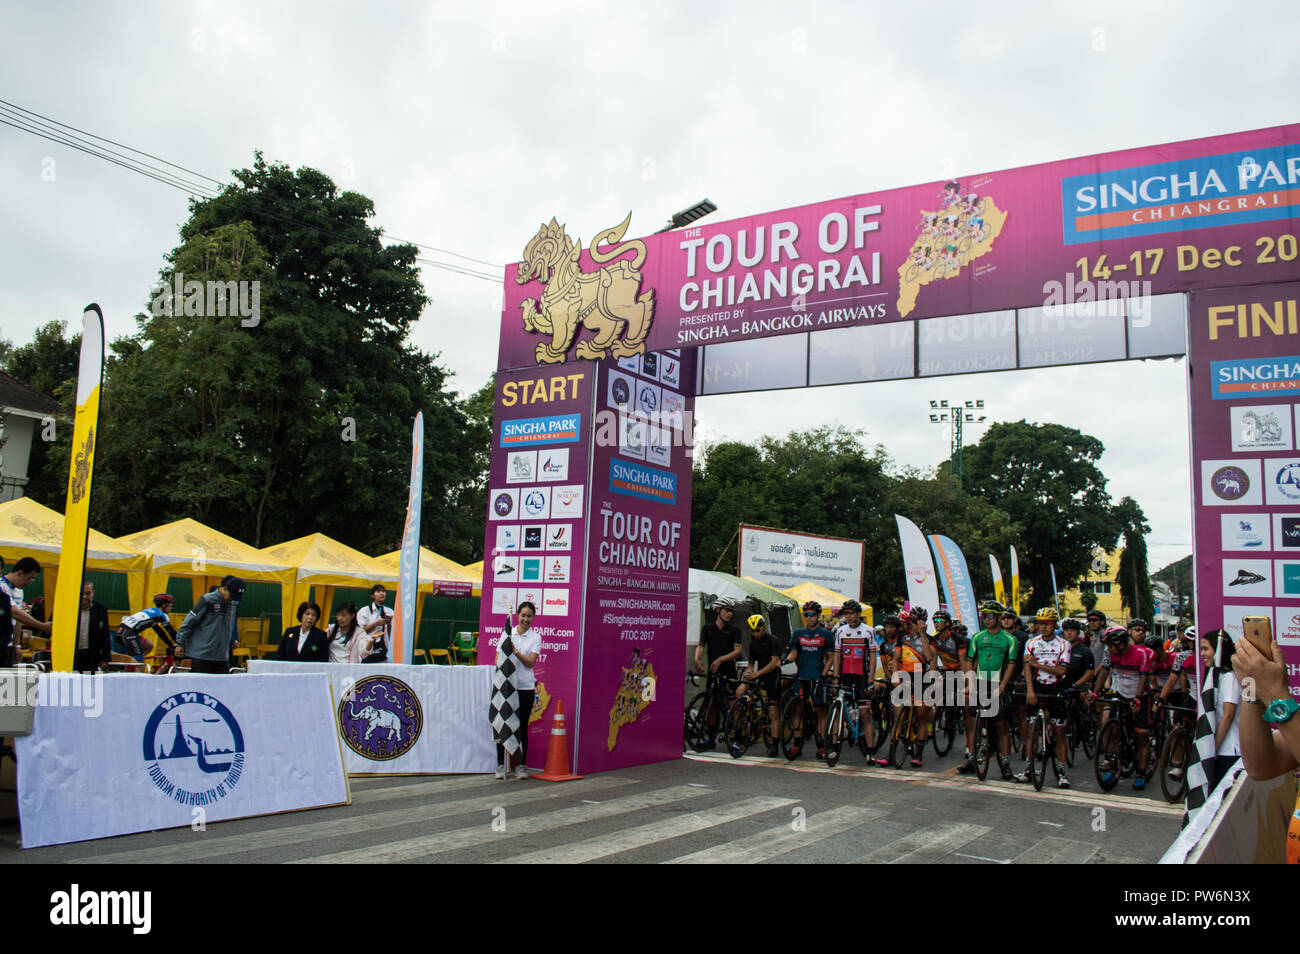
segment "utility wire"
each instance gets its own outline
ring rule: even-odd
[[[0,124],[24,131],[106,161],[187,193],[197,199],[210,200],[230,185],[154,155],[77,128],[0,99]],[[501,274],[490,274],[468,266],[416,256],[414,261],[458,274],[494,283],[501,282]],[[441,253],[496,269],[502,266],[422,243],[387,235],[389,241]],[[261,208],[252,210],[258,214],[335,238],[345,238],[319,227]],[[108,146],[115,146],[215,184],[215,188],[174,173],[137,158],[114,151]]]

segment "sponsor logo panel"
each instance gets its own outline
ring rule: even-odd
[[[1223,595],[1229,597],[1272,597],[1274,592],[1271,560],[1253,560],[1225,559],[1222,565],[1223,587]]]
[[[489,516],[491,520],[512,520],[518,517],[519,490],[515,489],[508,489],[500,488],[489,491],[489,504],[490,512]]]
[[[499,446],[503,448],[524,448],[578,442],[581,431],[581,413],[576,413],[517,419],[503,421],[500,426]]]
[[[1293,561],[1279,560],[1274,562],[1273,568],[1275,584],[1275,597],[1280,598],[1293,598],[1300,599],[1300,561]]]
[[[671,504],[676,502],[677,478],[674,473],[614,458],[610,462],[609,488],[611,492]]]
[[[492,593],[492,612],[497,615],[507,614],[513,612],[516,604],[516,589],[512,587],[494,587]]]
[[[1300,459],[1292,458],[1273,458],[1264,460],[1264,477],[1267,504],[1286,506],[1300,504]]]
[[[1211,362],[1211,395],[1214,400],[1256,399],[1300,395],[1300,355],[1269,358],[1245,358]]]
[[[1240,452],[1293,450],[1293,414],[1291,405],[1247,405],[1230,408],[1232,450]]]
[[[550,515],[550,501],[551,487],[535,487],[521,491],[519,504],[521,516],[527,519],[547,519]]]
[[[508,454],[506,483],[511,484],[526,484],[535,482],[537,478],[537,470],[538,452],[534,451],[514,452]]]
[[[539,615],[567,616],[569,612],[569,590],[565,588],[545,588],[543,592],[543,604],[539,609]]]
[[[543,549],[543,533],[544,529],[542,525],[526,525],[522,528],[523,548],[524,552],[535,551],[539,551]]]
[[[572,524],[550,524],[545,529],[545,546],[548,551],[570,551],[572,547],[572,541],[573,533]]]
[[[544,482],[560,481],[568,478],[569,448],[558,448],[553,450],[539,452],[538,480]]]
[[[1300,550],[1300,512],[1274,514],[1272,518],[1273,542],[1273,550]]]
[[[1207,506],[1258,506],[1264,503],[1261,487],[1261,461],[1257,457],[1225,460],[1206,460],[1201,462],[1201,475],[1202,505]]]
[[[513,526],[501,526],[497,528],[495,549],[500,552],[507,552],[518,551],[520,547],[520,527]]]
[[[583,517],[584,486],[579,484],[573,485],[558,486],[552,489],[552,502],[551,517]]]

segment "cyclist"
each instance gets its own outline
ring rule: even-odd
[[[1195,627],[1180,627],[1170,658],[1170,669],[1157,698],[1153,703],[1153,713],[1158,711],[1161,706],[1168,704],[1182,708],[1186,713],[1184,720],[1188,723],[1187,728],[1190,734],[1194,726],[1196,704],[1189,688],[1195,684],[1196,672],[1195,657],[1197,637]],[[1181,779],[1183,768],[1175,767],[1168,772],[1172,778]]]
[[[1018,723],[1023,748],[1021,754],[1028,763],[1028,731],[1026,693],[1023,662],[1027,643],[1032,634],[1027,631],[1019,615],[1009,608],[1002,615],[1002,628],[1016,640],[1016,648],[1012,662],[1011,693],[1009,698],[1013,714]]]
[[[862,608],[858,601],[850,599],[843,604],[845,621],[835,632],[835,650],[832,667],[834,679],[844,687],[852,689],[859,709],[860,725],[867,734],[868,747],[874,747],[874,726],[870,717],[870,707],[866,683],[866,674],[875,672],[876,652],[874,631],[861,620]]]
[[[1023,659],[1026,670],[1027,705],[1034,710],[1041,705],[1047,710],[1055,743],[1055,765],[1059,788],[1068,789],[1069,783],[1064,771],[1064,766],[1067,759],[1065,732],[1065,701],[1062,695],[1062,680],[1067,671],[1071,652],[1071,644],[1057,635],[1058,614],[1054,607],[1044,607],[1038,611],[1035,621],[1040,633],[1027,642]],[[1018,781],[1029,781],[1027,772],[1017,778]]]
[[[967,654],[968,639],[966,627],[959,623],[953,623],[950,613],[944,609],[939,609],[933,614],[934,633],[931,640],[937,655],[937,665],[945,674],[952,673],[956,675],[950,676],[945,675],[943,705],[956,705],[957,683],[968,669]],[[971,753],[967,752],[968,761]]]
[[[1128,701],[1134,711],[1134,726],[1138,743],[1138,771],[1135,775],[1133,785],[1135,790],[1145,789],[1145,773],[1150,751],[1148,697],[1145,692],[1148,677],[1151,670],[1152,653],[1143,646],[1134,644],[1129,630],[1113,625],[1104,634],[1106,648],[1097,677],[1097,692],[1104,692],[1109,685],[1124,700]],[[1110,712],[1103,712],[1101,726],[1105,725]],[[1106,777],[1103,782],[1109,784],[1112,778]]]
[[[707,649],[710,672],[726,679],[735,679],[735,660],[742,655],[742,637],[738,628],[732,624],[736,604],[735,600],[724,597],[714,601],[715,617],[713,622],[703,626],[694,656],[695,672],[703,672],[702,657]],[[717,728],[717,707],[710,704],[708,720],[709,737],[701,741],[700,749],[714,748]]]
[[[911,767],[918,768],[922,766],[922,755],[928,736],[929,709],[921,704],[923,683],[922,677],[927,667],[933,664],[937,654],[927,632],[928,611],[920,605],[912,607],[894,648],[891,681],[912,680],[911,698],[918,728],[911,758]],[[903,706],[895,705],[896,725]]]
[[[818,759],[825,758],[824,744],[820,741],[824,735],[827,714],[823,681],[831,666],[830,654],[834,646],[834,635],[820,624],[821,605],[814,601],[803,603],[802,612],[805,626],[795,630],[791,638],[789,653],[785,661],[796,663],[795,691],[802,685],[812,702],[817,719]],[[802,749],[803,731],[803,711],[801,707],[794,718],[793,732],[794,742],[790,755],[791,760],[799,758]]]
[[[779,738],[778,711],[779,654],[775,637],[767,632],[766,623],[761,615],[755,614],[748,617],[747,624],[751,633],[749,646],[748,667],[741,677],[742,683],[736,690],[736,698],[742,698],[747,691],[743,683],[755,683],[767,694],[769,713],[769,724],[773,726],[773,739],[766,744],[768,757],[776,757],[776,739]],[[739,746],[733,743],[737,750],[735,754],[739,755]]]
[[[968,656],[974,678],[980,684],[975,695],[976,701],[989,700],[993,706],[992,716],[998,737],[998,764],[1004,781],[1014,779],[1009,764],[1010,743],[1009,724],[1012,711],[1006,699],[1013,673],[1013,660],[1016,649],[1015,638],[1002,629],[1004,607],[991,599],[980,606],[980,618],[984,628],[969,639]],[[968,761],[957,770],[965,775],[975,770],[973,760],[978,741],[974,736],[974,724],[973,711],[969,708],[966,726]]]
[[[113,652],[131,656],[138,662],[143,662],[153,649],[155,643],[143,634],[152,629],[169,649],[175,648],[176,632],[167,614],[171,611],[175,599],[166,592],[153,596],[154,606],[123,618],[117,630],[112,634],[111,647]]]
[[[1068,618],[1061,622],[1061,636],[1071,645],[1068,667],[1063,680],[1066,692],[1079,692],[1091,683],[1095,674],[1096,661],[1090,649],[1082,639],[1082,625],[1078,619]]]

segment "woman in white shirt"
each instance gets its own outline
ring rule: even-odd
[[[517,623],[509,634],[513,647],[513,653],[509,658],[516,664],[512,679],[520,701],[519,711],[522,739],[522,745],[515,773],[515,778],[528,778],[526,765],[529,721],[534,702],[536,681],[533,669],[538,660],[541,647],[541,637],[530,629],[536,612],[535,607],[531,602],[525,601],[519,605]],[[504,747],[498,742],[497,747],[498,767],[494,777],[499,780],[506,778],[505,753]],[[498,669],[505,664],[506,657],[499,644],[495,663]]]
[[[364,632],[357,622],[357,608],[354,602],[346,602],[337,607],[335,623],[328,629],[330,653],[329,661],[333,663],[347,663],[351,661],[350,655],[359,634],[364,636]]]
[[[1221,629],[1202,634],[1199,641],[1199,649],[1205,673],[1205,687],[1214,689],[1216,757],[1212,766],[1205,766],[1212,785],[1216,787],[1228,770],[1240,757],[1239,730],[1236,716],[1241,700],[1240,687],[1231,664],[1235,647],[1230,636]]]

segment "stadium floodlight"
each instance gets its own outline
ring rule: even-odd
[[[666,225],[655,233],[657,234],[688,225],[716,211],[718,207],[710,200],[705,198],[691,206],[672,215]]]

